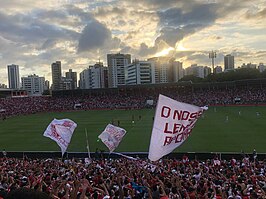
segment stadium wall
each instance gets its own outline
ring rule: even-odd
[[[206,161],[204,160],[212,159],[217,156],[221,159],[229,160],[233,157],[236,159],[242,159],[247,154],[250,158],[251,161],[253,158],[251,153],[218,153],[214,152],[208,153],[203,153],[187,152],[189,153],[172,153],[164,157],[166,159],[182,159],[182,156],[185,154],[189,157],[190,160],[195,160],[193,159],[199,160]],[[10,151],[5,152],[7,153],[6,157],[13,158],[39,158],[43,159],[48,158],[62,158],[61,153],[61,152],[48,151],[44,152],[38,152],[28,151],[22,152]],[[104,152],[92,152],[94,153],[90,153],[91,158],[99,159],[100,158],[119,158],[122,156],[114,153]],[[87,158],[89,153],[85,152],[69,152],[64,154],[64,159],[79,158]],[[127,152],[121,154],[136,158],[147,158],[149,153],[145,152]],[[261,153],[257,154],[257,159],[260,160],[265,160],[266,158],[266,154],[264,153]],[[5,157],[4,156],[1,152],[0,157],[1,158]]]
[[[226,89],[255,88],[259,88],[261,89],[266,88],[266,78],[262,78],[258,79],[247,79],[231,81],[221,82],[209,82],[193,83],[192,81],[188,81],[172,83],[155,84],[135,85],[130,85],[120,86],[117,88],[90,89],[63,90],[53,90],[51,95],[56,97],[69,96],[84,96],[89,95],[93,96],[102,95],[113,95],[113,94],[117,95],[121,93],[123,94],[128,93],[126,94],[135,93],[142,93],[148,90],[158,90],[171,89],[192,91],[201,90],[209,90],[222,89]]]

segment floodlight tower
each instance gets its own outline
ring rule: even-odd
[[[215,74],[214,65],[214,60],[216,57],[216,52],[212,50],[213,51],[209,53],[209,58],[212,59],[212,64],[213,74]]]

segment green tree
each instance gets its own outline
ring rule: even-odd
[[[198,82],[202,82],[203,80],[203,78],[197,77],[193,75],[187,75],[185,76],[179,80],[180,82],[185,81],[192,81],[194,83]]]

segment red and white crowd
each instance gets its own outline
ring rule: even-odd
[[[47,159],[11,158],[5,154],[0,160],[0,199],[39,198],[68,199],[140,199],[144,198],[155,199],[255,199],[266,198],[266,161],[260,161],[246,156],[241,159],[221,160],[216,157],[206,160],[189,160],[186,155],[181,159],[164,159],[154,162],[150,162],[145,159],[129,159],[125,158],[109,159],[100,158],[87,162],[80,159],[63,160],[59,159]],[[130,95],[126,94],[95,96],[69,97],[33,97],[0,99],[0,116],[4,118],[19,115],[32,114],[40,112],[61,111],[68,111],[75,110],[77,103],[82,110],[128,108],[133,109],[146,107],[146,101],[151,98],[155,103],[160,93],[179,101],[201,106],[204,105],[219,104],[223,105],[239,103],[244,104],[254,104],[266,102],[266,90],[256,89],[238,89],[198,91],[190,92],[186,91],[180,92],[165,89],[159,92],[135,94]]]
[[[233,89],[199,90],[195,91],[187,90],[179,91],[167,88],[164,90],[158,90],[150,92],[136,93],[129,94],[127,93],[98,95],[94,95],[70,97],[50,97],[44,96],[38,97],[6,98],[0,99],[0,117],[5,118],[12,116],[30,114],[41,112],[66,111],[76,110],[78,108],[83,110],[104,109],[134,109],[145,108],[147,105],[147,100],[154,100],[154,108],[159,95],[160,93],[179,101],[200,106],[209,105],[218,105],[241,104],[266,104],[266,90],[262,89]],[[74,106],[79,105],[81,106]]]
[[[53,159],[30,159],[26,158],[22,159],[5,157],[0,159],[0,198],[6,198],[13,192],[22,188],[38,192],[45,193],[49,198],[62,199],[88,198],[101,199],[114,199],[118,198],[129,199],[133,198],[176,199],[251,199],[266,198],[266,161],[255,161],[247,156],[240,160],[233,159],[229,160],[221,160],[216,157],[205,161],[195,160],[190,160],[185,156],[181,159],[162,159],[159,161],[150,163],[145,159],[141,159],[133,160],[124,158],[112,159],[97,159],[88,164],[80,159],[63,160]]]

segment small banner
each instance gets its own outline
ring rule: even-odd
[[[54,119],[49,125],[45,131],[43,135],[44,136],[50,138],[56,142],[60,147],[60,149],[61,147],[62,157],[65,152],[66,151],[69,144],[74,131],[77,126],[77,124],[71,120],[69,119],[62,119],[60,120]]]
[[[115,126],[111,124],[108,124],[105,129],[98,137],[98,138],[102,140],[103,143],[107,146],[110,151],[111,152],[112,152],[117,148],[123,137],[126,133],[126,130],[122,128]]]

